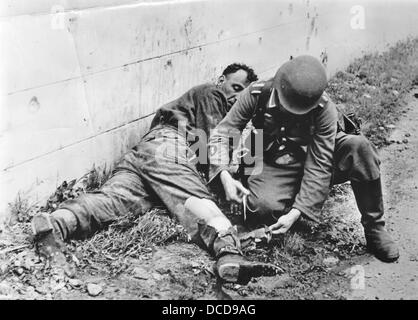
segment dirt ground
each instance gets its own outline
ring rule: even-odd
[[[222,286],[216,281],[212,268],[214,262],[209,255],[195,245],[178,236],[166,239],[159,244],[142,247],[139,253],[132,254],[132,250],[116,254],[107,247],[100,247],[109,233],[103,232],[91,240],[72,242],[68,245],[72,262],[77,272],[73,278],[50,269],[45,261],[35,254],[28,221],[23,221],[1,227],[0,234],[0,299],[418,299],[418,158],[418,87],[407,96],[407,104],[389,139],[389,145],[380,150],[383,178],[387,225],[400,247],[401,257],[398,262],[390,264],[380,262],[365,252],[364,239],[353,195],[348,185],[334,189],[330,198],[326,203],[323,215],[324,222],[319,225],[314,225],[302,220],[291,233],[275,240],[273,244],[247,252],[248,257],[275,263],[285,269],[284,273],[275,277],[255,279],[245,286],[228,284]],[[135,228],[126,228],[121,236],[133,235]]]
[[[381,263],[375,259],[361,257],[355,262],[364,267],[365,285],[364,290],[354,290],[350,293],[349,298],[360,299],[418,299],[418,163],[418,91],[416,87],[408,98],[408,107],[390,137],[392,144],[384,149],[381,153],[383,179],[385,183],[384,191],[388,228],[398,243],[401,255],[399,261],[393,264],[387,264]]]

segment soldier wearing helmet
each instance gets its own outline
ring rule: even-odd
[[[305,55],[295,58],[283,64],[271,80],[255,82],[243,91],[229,113],[217,126],[210,139],[210,182],[220,180],[227,199],[240,203],[245,198],[246,225],[251,228],[268,223],[273,234],[285,233],[301,215],[318,222],[320,218],[319,213],[332,185],[350,180],[360,213],[368,248],[376,257],[385,262],[391,262],[397,260],[399,256],[398,248],[385,228],[379,161],[376,149],[359,131],[353,122],[338,111],[336,106],[326,94],[327,78],[325,70],[320,61],[311,56]],[[247,171],[242,180],[244,188],[241,183],[233,178],[236,166],[231,165],[231,148],[236,149],[238,139],[231,139],[237,132],[241,133],[248,124],[252,123],[253,129],[248,150],[258,150],[252,146],[262,141],[261,154],[255,156],[252,174]]]

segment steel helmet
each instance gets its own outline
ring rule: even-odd
[[[319,60],[313,56],[305,55],[301,55],[283,64],[278,70],[273,81],[273,86],[277,91],[280,102],[283,107],[290,112],[298,115],[305,114],[315,108],[327,85],[327,77],[325,69]]]

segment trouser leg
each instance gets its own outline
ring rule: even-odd
[[[337,136],[335,150],[335,167],[333,183],[336,184],[349,180],[351,184],[356,200],[358,208],[362,216],[361,220],[364,227],[375,225],[385,225],[383,216],[384,212],[382,192],[382,188],[380,178],[379,160],[376,148],[362,135],[351,135],[340,133]]]
[[[291,164],[273,166],[264,162],[262,170],[259,174],[249,176],[247,180],[247,187],[250,192],[248,199],[247,214],[247,219],[246,224],[252,229],[264,225],[270,225],[276,222],[280,216],[287,213],[292,207],[295,198],[299,190],[303,174],[303,163],[299,162]]]
[[[335,168],[334,183],[340,183],[349,179],[351,184],[361,216],[361,221],[364,228],[367,244],[370,250],[379,258],[384,261],[395,261],[399,256],[398,249],[388,233],[384,228],[385,224],[382,188],[380,176],[379,161],[376,148],[362,135],[349,135],[340,133],[337,137],[336,141],[335,156]]]
[[[66,247],[60,242],[73,238],[85,238],[114,221],[121,216],[131,214],[141,214],[151,208],[152,204],[151,198],[139,176],[133,172],[119,167],[113,174],[111,178],[97,191],[84,194],[74,199],[68,200],[62,203],[57,210],[50,215],[45,213],[40,213],[34,216],[32,220],[32,225],[38,250],[39,253],[55,260],[59,257],[64,261],[61,251]]]
[[[177,132],[170,129],[162,129],[154,135],[150,136],[138,146],[137,151],[141,153],[142,160],[139,172],[141,178],[164,205],[173,217],[177,219],[186,229],[192,239],[196,237],[198,233],[198,223],[203,221],[205,223],[217,227],[219,231],[228,229],[231,225],[229,221],[226,217],[216,205],[214,195],[208,190],[205,179],[200,175],[195,166],[188,161],[187,153],[190,152],[184,138],[179,137]]]
[[[60,225],[65,239],[72,238],[85,238],[90,236],[97,231],[102,229],[120,217],[130,214],[135,215],[139,215],[144,213],[152,207],[154,201],[141,178],[134,172],[124,169],[117,169],[110,178],[99,190],[81,195],[75,199],[67,200],[58,207],[65,210],[58,210],[52,213],[52,217],[56,219]],[[75,217],[71,218],[68,212],[73,213]]]

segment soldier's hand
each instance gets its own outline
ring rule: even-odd
[[[289,213],[280,217],[276,223],[270,226],[270,230],[271,229],[273,234],[283,234],[287,232],[296,221],[302,213],[297,209],[293,208],[289,211]]]
[[[223,172],[222,170],[220,177],[222,184],[224,188],[226,199],[228,201],[233,201],[237,203],[241,203],[244,195],[249,195],[250,192],[242,185],[240,181],[234,179],[229,173],[229,172],[224,170]]]

